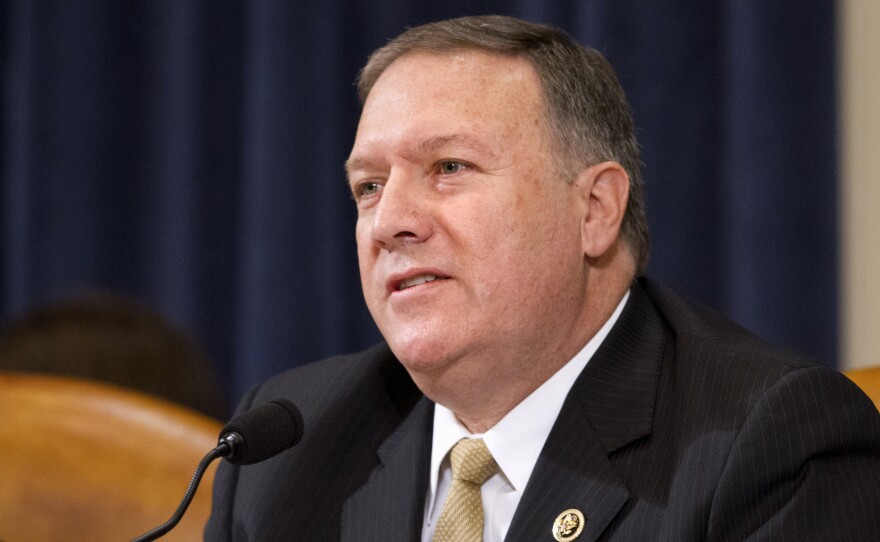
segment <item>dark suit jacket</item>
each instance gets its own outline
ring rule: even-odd
[[[606,540],[725,541],[754,540],[880,540],[880,415],[867,398],[846,378],[795,353],[768,345],[711,311],[689,304],[656,284],[640,278],[618,323],[574,384],[532,474],[507,535],[507,541],[552,541],[551,526],[560,511],[577,507],[587,518],[580,541]],[[281,374],[249,393],[239,410],[282,396],[299,404],[307,423],[300,445],[260,464],[238,467],[222,462],[215,479],[212,515],[204,535],[209,541],[418,541],[428,480],[433,404],[420,393],[385,345],[358,354],[333,358]]]

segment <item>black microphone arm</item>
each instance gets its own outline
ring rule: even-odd
[[[285,399],[275,399],[248,411],[234,418],[221,430],[218,445],[205,456],[198,465],[180,504],[170,519],[163,524],[136,538],[131,542],[149,542],[163,536],[177,525],[193,499],[199,484],[208,466],[216,459],[222,457],[235,464],[252,464],[268,459],[297,444],[302,438],[304,423],[300,410],[291,402]]]

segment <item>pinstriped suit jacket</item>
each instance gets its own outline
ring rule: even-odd
[[[517,542],[552,541],[551,525],[559,513],[571,507],[581,510],[587,518],[580,541],[609,540],[717,541],[768,540],[783,541],[880,540],[880,415],[867,398],[846,378],[795,353],[770,346],[715,313],[690,304],[647,279],[639,279],[618,323],[575,383],[547,441],[513,519],[506,540]],[[433,404],[421,395],[386,346],[380,345],[362,353],[330,359],[281,374],[252,391],[242,402],[241,410],[281,396],[299,404],[307,424],[301,445],[260,464],[237,467],[223,462],[215,479],[212,516],[205,530],[206,541],[418,541],[428,477]]]

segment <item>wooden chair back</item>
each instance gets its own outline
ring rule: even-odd
[[[880,366],[845,371],[847,372],[843,373],[862,389],[880,410]]]
[[[201,458],[216,445],[221,423],[186,408],[133,391],[91,381],[55,376],[0,372],[0,541],[17,542],[57,540],[76,541],[129,540],[165,522],[176,509]],[[180,524],[162,540],[201,540],[203,526],[210,512],[210,496],[216,461],[206,474],[192,504]]]

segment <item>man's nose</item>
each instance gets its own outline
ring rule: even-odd
[[[371,235],[373,242],[389,250],[408,244],[422,242],[430,236],[429,197],[416,176],[400,172],[389,177],[383,188],[373,216],[372,230]]]

